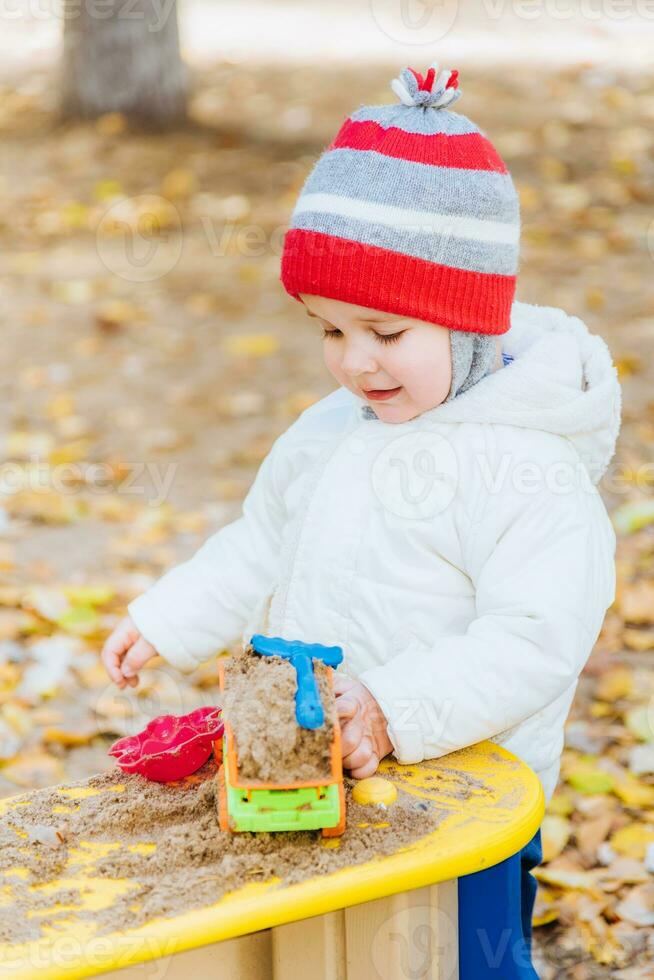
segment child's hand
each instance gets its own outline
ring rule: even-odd
[[[128,684],[134,687],[138,684],[138,671],[150,660],[157,655],[156,649],[142,636],[131,618],[127,615],[116,626],[105,642],[101,655],[102,662],[111,678],[121,690]]]
[[[370,691],[359,682],[337,672],[334,675],[334,688],[337,712],[341,726],[341,747],[344,765],[354,778],[361,779],[373,775],[376,771],[380,760],[394,749],[387,732],[387,721],[378,703]]]

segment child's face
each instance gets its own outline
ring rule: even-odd
[[[452,366],[449,329],[433,323],[391,314],[317,295],[299,294],[310,316],[317,318],[324,331],[324,357],[327,368],[339,383],[366,400],[382,421],[393,423],[405,422],[442,403],[450,391]],[[374,398],[374,391],[396,389],[388,398]]]

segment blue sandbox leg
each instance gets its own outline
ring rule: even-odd
[[[518,853],[495,866],[460,878],[458,882],[459,922],[459,980],[539,980],[531,960],[531,923],[538,882],[529,872],[542,861],[540,828],[530,842]]]

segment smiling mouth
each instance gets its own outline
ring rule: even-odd
[[[376,399],[376,400],[389,398],[400,392],[402,385],[397,387],[388,389],[369,389],[371,390],[362,389],[367,398]]]

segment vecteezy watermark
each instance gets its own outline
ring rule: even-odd
[[[458,0],[370,0],[370,9],[373,20],[380,31],[392,40],[404,44],[429,45],[441,40],[450,32],[456,20],[459,8]]]
[[[560,460],[525,459],[523,454],[501,453],[495,458],[466,447],[465,456],[432,424],[426,422],[413,432],[403,434],[389,441],[374,459],[371,468],[371,479],[374,493],[386,511],[404,519],[427,520],[445,511],[456,499],[461,487],[461,471],[465,469],[467,483],[491,497],[507,495],[534,496],[544,493],[557,497],[573,494],[598,494],[599,488],[614,494],[633,493],[634,488],[650,495],[654,486],[654,462],[641,464],[636,472],[623,473],[619,463],[613,461],[598,481],[600,463],[591,455],[572,452],[568,444],[563,448]],[[359,452],[358,436],[352,436],[352,452]]]
[[[83,15],[89,20],[108,21],[146,21],[149,33],[156,33],[164,28],[172,13],[174,17],[176,0],[0,0],[0,21],[15,21],[24,19],[31,21],[75,21]]]
[[[386,511],[399,517],[416,520],[429,519],[446,510],[455,498],[459,483],[459,468],[457,456],[448,440],[436,433],[427,431],[419,431],[414,433],[408,433],[393,440],[376,457],[371,470],[371,478],[374,492]]]
[[[539,20],[568,22],[574,19],[593,23],[617,21],[622,22],[631,18],[650,21],[654,20],[654,0],[483,0],[476,8],[481,28],[485,21],[489,24],[497,24],[509,19],[532,23]],[[459,0],[369,0],[370,15],[378,29],[391,40],[407,45],[428,46],[445,38],[454,28],[459,12]]]
[[[164,980],[170,968],[171,958],[177,950],[178,938],[172,931],[165,939],[150,934],[146,935],[135,933],[116,933],[109,935],[83,938],[70,932],[56,936],[49,935],[15,947],[3,946],[4,952],[0,954],[0,968],[4,976],[10,977],[14,974],[37,976],[41,969],[61,968],[62,972],[67,972],[83,961],[85,966],[103,969],[119,969],[138,962],[147,962],[139,973],[145,980]]]
[[[37,494],[46,494],[54,492],[67,497],[84,491],[93,495],[114,494],[142,498],[142,502],[153,507],[159,506],[168,499],[178,470],[179,462],[160,464],[151,461],[121,462],[120,474],[117,478],[116,469],[109,463],[82,461],[53,464],[37,454],[30,454],[26,461],[6,461],[0,464],[0,498],[14,495],[26,491]]]
[[[561,21],[568,21],[575,18],[593,22],[604,20],[622,21],[632,17],[648,20],[654,20],[654,0],[483,0],[482,7],[488,19],[498,21],[508,12],[518,19],[532,21],[543,18]]]
[[[134,197],[121,198],[110,205],[104,213],[96,229],[96,246],[99,257],[108,270],[126,281],[143,283],[161,278],[173,270],[181,258],[183,247],[182,220],[178,210],[172,202],[158,195],[147,194]]]
[[[456,922],[445,910],[434,905],[422,904],[401,909],[384,919],[376,929],[370,945],[370,959],[380,980],[390,980],[401,976],[411,980],[432,976],[448,980],[458,975],[458,932]],[[448,887],[457,887],[448,882]]]
[[[161,278],[174,269],[183,255],[184,237],[181,215],[174,203],[159,195],[145,194],[137,196],[122,196],[114,200],[102,214],[95,230],[98,256],[109,271],[130,282],[146,282]],[[334,236],[304,236],[301,242],[287,241],[288,223],[277,224],[273,227],[255,222],[246,223],[227,216],[221,221],[213,215],[201,213],[199,220],[209,253],[213,258],[238,257],[252,259],[270,256],[281,258],[283,252],[291,258],[298,249],[307,257],[341,259],[355,258],[360,247],[356,241]],[[404,247],[414,246],[422,256],[428,248],[430,260],[436,263],[444,261],[455,243],[465,234],[456,215],[425,216],[399,208],[393,229],[402,236]],[[508,227],[503,233],[503,244],[512,245],[518,230]],[[229,198],[217,203],[229,211]]]

